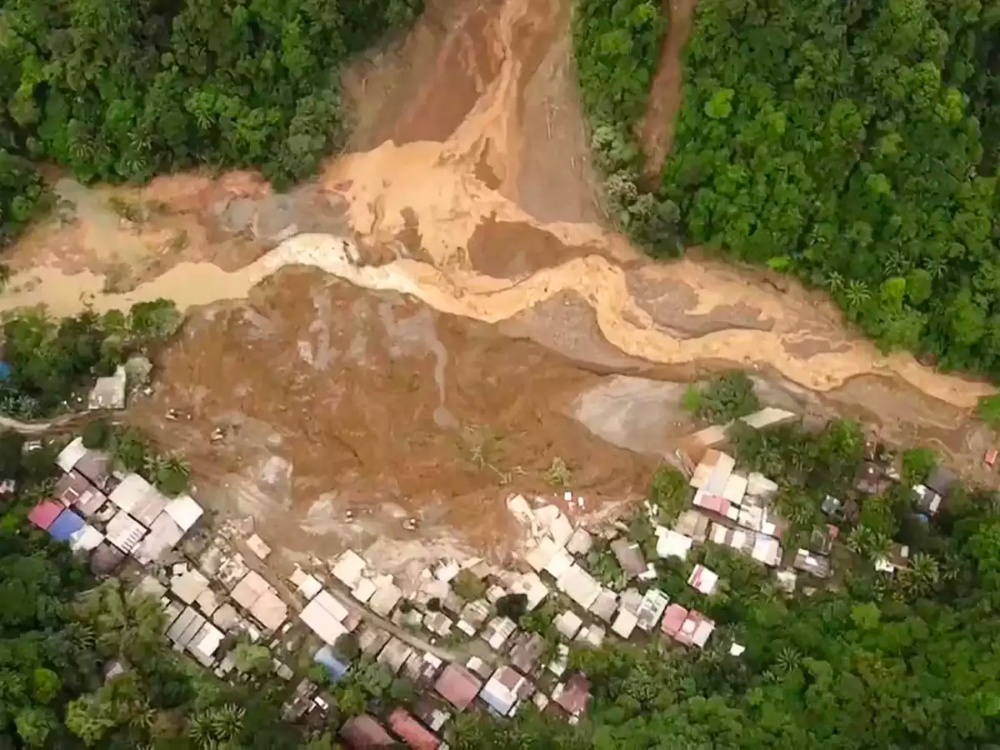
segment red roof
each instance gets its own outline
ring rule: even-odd
[[[473,674],[463,667],[454,663],[449,665],[441,675],[435,685],[436,691],[458,709],[463,710],[471,704],[478,694],[482,684]]]
[[[28,519],[31,523],[43,530],[47,530],[64,510],[64,506],[53,500],[44,500],[37,505],[29,512]]]
[[[670,637],[675,637],[680,630],[688,616],[688,610],[679,604],[670,604],[665,611],[661,626],[663,632]]]
[[[413,750],[436,750],[440,743],[436,735],[419,723],[413,716],[403,709],[398,708],[389,715],[389,724],[392,730],[396,734]]]

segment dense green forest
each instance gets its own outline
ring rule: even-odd
[[[0,225],[8,235],[30,215],[37,200],[36,181],[13,156],[53,162],[68,168],[81,180],[142,181],[162,172],[201,165],[217,167],[258,167],[279,185],[314,172],[320,159],[338,144],[346,121],[339,97],[339,75],[344,62],[376,41],[386,30],[409,22],[421,10],[421,0],[354,0],[347,2],[304,0],[72,0],[6,0],[0,8],[0,203]]]
[[[507,723],[470,715],[458,718],[450,736],[455,750],[667,748],[849,748],[853,750],[897,748],[988,748],[1000,743],[1000,643],[994,626],[1000,613],[1000,496],[958,487],[930,523],[915,517],[911,493],[898,484],[881,495],[859,498],[861,508],[840,523],[843,543],[833,551],[838,572],[829,584],[802,578],[794,595],[782,593],[764,568],[747,557],[709,543],[693,550],[690,561],[659,560],[657,585],[682,605],[700,608],[718,624],[705,651],[666,644],[656,637],[645,645],[609,642],[599,650],[574,650],[570,665],[587,673],[594,695],[588,717],[575,726],[525,710]],[[826,522],[819,508],[827,491],[847,499],[862,461],[863,438],[856,423],[836,422],[814,434],[793,425],[764,431],[738,430],[733,437],[739,464],[781,477],[777,505],[794,520],[788,547],[805,542],[811,530]],[[650,500],[675,514],[677,493],[687,499],[690,489],[669,470],[659,474]],[[893,574],[876,572],[872,562],[896,540],[910,546],[910,566]],[[685,583],[694,562],[704,562],[719,573],[723,585],[707,598]],[[933,454],[917,448],[902,455],[903,482],[920,481],[934,466]],[[740,657],[729,654],[733,641],[747,647]],[[641,541],[650,560],[656,541]]]
[[[0,383],[0,412],[24,419],[42,418],[78,407],[77,398],[86,401],[87,392],[97,377],[110,375],[133,354],[149,353],[151,349],[169,339],[179,328],[183,318],[172,302],[161,299],[135,304],[127,314],[114,309],[101,315],[88,311],[73,317],[55,320],[43,313],[27,312],[8,319],[2,326],[4,363],[9,367],[9,373]]]
[[[162,634],[163,614],[158,601],[125,592],[116,580],[98,585],[65,545],[52,542],[46,534],[32,530],[24,518],[32,501],[42,495],[55,470],[56,445],[24,453],[24,439],[13,433],[0,434],[0,476],[19,481],[18,498],[0,500],[0,699],[0,748],[25,748],[135,750],[142,748],[258,748],[262,750],[309,748],[329,750],[335,746],[329,733],[309,739],[279,718],[284,686],[272,678],[250,677],[231,686],[171,650]],[[124,673],[109,678],[105,670],[117,663],[124,667]]]
[[[997,115],[1000,5],[996,0],[943,1],[939,0],[704,0],[697,5],[695,27],[684,54],[684,103],[678,118],[674,148],[657,190],[657,202],[678,208],[690,242],[720,249],[725,255],[796,274],[810,284],[826,288],[854,322],[885,347],[901,347],[934,357],[943,367],[975,370],[1000,378],[1000,267],[995,226],[1000,119]],[[579,77],[589,113],[600,112],[589,101],[601,98],[606,76],[619,80],[618,65],[648,69],[655,61],[652,46],[624,13],[642,4],[626,0],[606,4],[603,18],[587,9],[603,4],[584,0],[578,13],[577,54]],[[594,68],[581,61],[595,45],[611,57]],[[631,105],[618,108],[626,122],[635,116]],[[597,43],[581,47],[580,38],[597,37]]]

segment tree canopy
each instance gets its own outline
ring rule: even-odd
[[[945,2],[938,0],[701,0],[683,61],[683,105],[677,119],[674,144],[654,200],[678,210],[690,242],[715,248],[732,257],[793,273],[808,283],[826,288],[852,321],[885,348],[905,348],[933,358],[943,367],[973,370],[1000,378],[1000,269],[995,225],[1000,128],[997,67],[1000,5],[996,0]],[[603,113],[622,99],[618,88],[602,89],[602,81],[624,66],[644,71],[635,80],[645,81],[656,56],[644,30],[617,11],[636,2],[605,3],[601,58],[577,35],[575,47],[581,86],[596,138],[605,120]],[[634,124],[634,104],[617,106],[624,125]]]

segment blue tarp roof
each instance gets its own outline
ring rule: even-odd
[[[69,540],[72,535],[83,528],[85,524],[84,519],[68,508],[60,514],[48,529],[48,532],[55,540],[64,542]]]
[[[321,648],[314,657],[314,662],[323,666],[333,681],[338,682],[345,676],[350,669],[350,665],[342,661],[335,656],[330,646],[327,645]]]
[[[12,370],[9,364],[4,361],[0,360],[0,381],[4,381],[8,379],[12,374]]]

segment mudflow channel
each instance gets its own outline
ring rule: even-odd
[[[928,443],[986,481],[979,462],[990,437],[971,420],[971,410],[989,386],[936,372],[903,355],[885,356],[844,328],[840,317],[823,299],[776,278],[690,257],[667,265],[647,261],[607,228],[597,200],[568,54],[568,0],[486,0],[432,5],[414,30],[391,50],[358,64],[345,81],[359,124],[348,152],[329,160],[314,181],[282,196],[251,173],[162,177],[141,190],[87,188],[53,174],[60,204],[51,220],[31,232],[12,252],[13,279],[0,303],[3,310],[43,304],[56,314],[124,307],[141,300],[168,297],[193,314],[178,343],[163,355],[157,392],[130,415],[193,460],[203,492],[218,494],[220,509],[257,517],[288,550],[330,553],[345,542],[363,544],[376,539],[385,566],[465,546],[502,556],[515,540],[502,501],[510,491],[562,496],[561,482],[586,499],[585,515],[608,514],[641,493],[654,466],[689,427],[678,408],[684,381],[726,366],[755,370],[769,399],[823,414],[855,415],[879,424],[890,438]],[[421,521],[418,535],[401,528],[409,516]],[[181,409],[184,419],[164,421],[167,408]],[[111,208],[132,205],[130,222]],[[216,427],[225,430],[224,441],[209,440]]]

